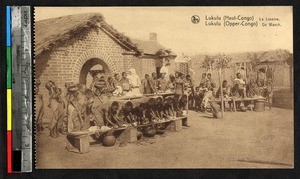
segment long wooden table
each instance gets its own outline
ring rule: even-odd
[[[115,96],[111,97],[110,101],[117,101],[128,100],[126,101],[130,100],[134,100],[138,99],[147,98],[155,97],[155,98],[159,97],[163,97],[170,96],[174,95],[174,93],[155,93],[151,94],[144,94],[141,96],[127,96],[113,97]]]
[[[91,132],[87,130],[83,131],[79,131],[69,132],[66,137],[67,139],[67,150],[72,152],[81,153],[81,154],[90,152],[90,141],[91,136],[99,132],[98,135],[111,134],[117,135],[117,140],[127,142],[133,142],[137,141],[137,129],[139,128],[156,125],[156,126],[162,124],[167,124],[166,129],[166,130],[173,131],[180,131],[182,128],[182,120],[187,120],[187,117],[177,117],[176,119],[163,121],[153,123],[149,123],[136,126],[129,126],[123,127],[113,128],[105,132],[101,132],[100,133],[100,129],[95,131]]]
[[[251,98],[235,98],[231,97],[229,98],[223,99],[223,102],[233,102],[234,110],[235,113],[237,111],[236,106],[236,102],[239,101],[250,101],[261,100],[265,100],[267,99],[263,97]],[[221,99],[214,99],[212,100],[208,100],[211,102],[221,102]]]

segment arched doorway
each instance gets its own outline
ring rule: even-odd
[[[92,75],[90,74],[90,70],[92,69],[94,70],[98,70],[106,76],[109,75],[110,71],[110,70],[107,64],[102,60],[98,58],[94,58],[87,60],[83,65],[80,72],[79,81],[80,85],[81,84],[89,86],[88,85],[87,83],[91,83],[90,80],[91,82]]]

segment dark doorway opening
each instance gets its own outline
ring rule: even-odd
[[[80,84],[87,85],[87,83],[91,77],[91,74],[89,74],[90,71],[94,66],[102,68],[101,71],[103,74],[104,75],[106,76],[110,74],[110,71],[108,65],[102,60],[98,58],[92,58],[84,63],[80,72],[79,81]]]

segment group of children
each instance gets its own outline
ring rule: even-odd
[[[62,94],[62,90],[52,81],[48,81],[45,86],[49,94],[49,102],[47,107],[51,109],[51,115],[49,128],[51,137],[58,137],[60,133],[67,132],[84,130],[88,129],[92,126],[96,126],[100,127],[104,126],[111,127],[134,126],[166,120],[170,120],[185,114],[187,103],[187,95],[181,95],[179,99],[169,96],[164,98],[160,96],[152,97],[142,97],[133,102],[128,100],[125,104],[117,100],[110,100],[112,95],[116,89],[111,87],[110,85],[118,81],[109,79],[107,84],[103,77],[98,77],[92,84],[91,88],[88,88],[83,85],[70,83],[65,83],[66,93],[64,97]],[[37,131],[42,133],[43,129],[42,121],[44,112],[44,106],[42,98],[38,90],[41,83],[39,82],[36,86],[36,94],[38,102],[36,104],[39,114],[37,114]],[[184,125],[189,126],[185,121]],[[115,79],[119,76],[115,75]],[[123,88],[121,92],[125,92]]]
[[[236,98],[250,98],[265,97],[269,103],[270,108],[271,107],[272,99],[273,86],[272,79],[268,78],[261,78],[263,72],[259,71],[256,79],[251,79],[247,84],[245,77],[243,77],[241,73],[236,73],[236,77],[233,81],[232,85],[228,84],[227,80],[223,80],[222,85],[222,92],[220,86],[216,91],[216,83],[212,80],[210,72],[209,74],[203,73],[200,82],[199,86],[195,87],[195,93],[189,95],[189,108],[198,111],[206,112],[206,108],[215,108],[211,106],[216,104],[209,101],[217,101],[213,99],[220,99],[222,93],[224,99],[227,99],[231,97]],[[233,105],[231,101],[228,102],[229,110],[233,110]],[[236,103],[236,108],[239,109],[241,105],[241,101]],[[248,106],[247,102],[244,102],[244,106]],[[220,105],[222,103],[216,103]]]

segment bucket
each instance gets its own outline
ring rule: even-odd
[[[261,112],[265,110],[265,100],[261,99],[259,100],[255,100],[254,105],[254,111],[259,112]]]

